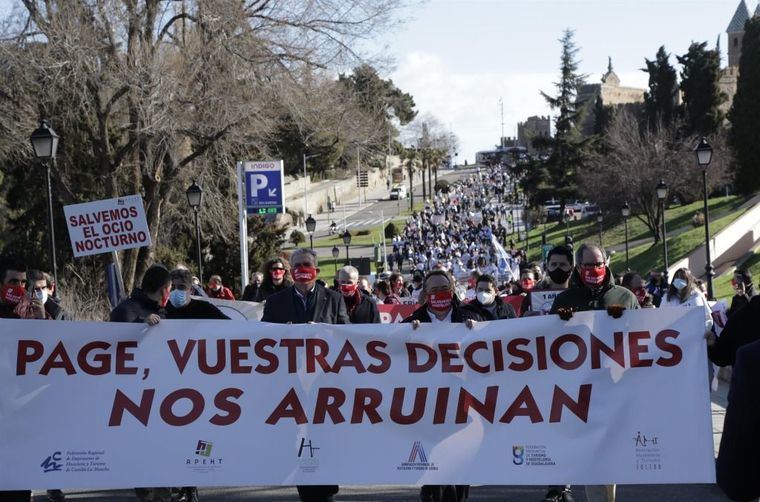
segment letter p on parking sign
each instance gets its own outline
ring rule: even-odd
[[[276,161],[248,161],[243,163],[246,193],[246,213],[261,215],[284,213],[283,178],[283,160]]]

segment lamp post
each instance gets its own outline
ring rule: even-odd
[[[628,219],[631,213],[630,207],[627,201],[626,201],[621,210],[622,216],[624,217],[625,239],[625,247],[626,271],[630,271],[629,264],[629,251],[628,228]]]
[[[694,150],[697,158],[698,165],[702,168],[703,180],[704,210],[705,242],[706,258],[705,273],[706,271],[708,299],[712,300],[714,298],[713,293],[713,281],[714,271],[711,261],[709,222],[708,193],[707,184],[707,168],[711,161],[713,149],[703,136]]]
[[[599,236],[600,248],[604,250],[603,241],[603,215],[600,211],[597,217],[597,221],[599,224]]]
[[[352,236],[348,230],[345,230],[344,234],[342,236],[343,241],[345,246],[346,246],[346,265],[350,265],[349,250],[349,248],[351,241]]]
[[[656,188],[656,193],[659,200],[660,210],[662,217],[662,232],[663,254],[664,263],[663,278],[663,287],[668,286],[668,270],[669,266],[668,262],[667,243],[666,219],[665,216],[665,201],[667,197],[668,189],[662,178]]]
[[[31,135],[30,139],[36,158],[41,160],[45,167],[48,202],[49,244],[49,253],[50,265],[54,280],[56,295],[58,290],[57,270],[53,213],[51,179],[51,164],[55,165],[59,136],[48,125],[46,121],[41,120],[40,125]]]
[[[186,195],[188,203],[194,212],[196,239],[197,253],[198,277],[201,284],[203,284],[203,272],[201,248],[201,242],[199,222],[199,210],[202,203],[202,198],[203,192],[201,187],[193,179],[193,183],[186,189]]]
[[[309,216],[306,220],[305,223],[306,229],[309,234],[310,242],[310,249],[313,249],[313,234],[315,230],[316,226],[316,221],[310,213]]]
[[[319,156],[321,154],[306,155],[304,152],[303,157],[303,188],[304,210],[304,215],[308,213],[308,204],[306,180],[307,174],[307,160],[311,158]]]
[[[339,255],[339,248],[336,246],[334,246],[331,251],[332,255],[333,259],[334,257],[335,274],[337,277],[337,259]]]

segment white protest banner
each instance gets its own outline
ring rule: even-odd
[[[553,290],[531,291],[531,310],[535,312],[539,312],[544,315],[550,312],[555,298],[565,290],[561,289],[559,290]]]
[[[253,302],[234,300],[226,300],[200,296],[192,296],[193,299],[200,301],[205,301],[214,305],[232,320],[242,320],[259,321],[263,315],[264,303],[258,302]]]
[[[79,257],[126,249],[143,247],[151,245],[151,238],[145,215],[142,198],[139,194],[124,197],[64,206],[64,211],[74,256]]]
[[[470,330],[460,324],[386,325],[279,325],[241,321],[163,321],[151,329],[142,324],[93,323],[33,320],[0,320],[0,438],[0,490],[32,488],[330,484],[593,484],[714,483],[714,466],[703,315],[699,308],[626,311],[619,320],[600,312],[578,313],[566,323],[553,315],[477,324]]]

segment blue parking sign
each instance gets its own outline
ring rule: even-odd
[[[283,175],[283,161],[259,161],[243,162],[246,201],[246,209],[248,214],[264,215],[282,213],[284,212]]]

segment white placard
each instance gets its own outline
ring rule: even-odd
[[[0,489],[303,484],[602,484],[713,483],[715,474],[702,309],[628,310],[617,320],[603,312],[578,312],[566,323],[554,315],[477,323],[471,331],[461,324],[424,324],[414,330],[410,324],[342,325],[253,323],[248,321],[162,321],[157,325],[0,319],[0,438]]]
[[[550,312],[555,298],[565,290],[563,289],[559,289],[557,290],[551,290],[531,291],[531,310],[535,312],[539,312],[544,315]]]
[[[64,211],[73,251],[75,257],[80,257],[127,249],[151,246],[151,238],[145,215],[142,197],[138,195],[132,195],[123,197],[65,206]]]

